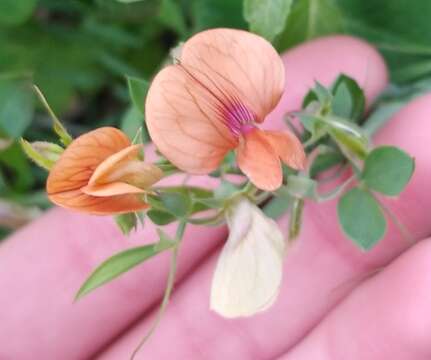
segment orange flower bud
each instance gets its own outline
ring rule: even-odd
[[[141,195],[146,192],[149,187],[161,179],[163,173],[159,168],[151,164],[144,163],[138,156],[143,145],[132,145],[126,135],[119,130],[111,127],[105,127],[94,130],[79,137],[70,144],[52,168],[49,175],[46,186],[49,199],[56,204],[60,206],[88,213],[103,215],[126,213],[144,209],[149,206],[142,200]]]

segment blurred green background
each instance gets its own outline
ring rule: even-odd
[[[29,162],[16,141],[22,136],[29,140],[54,140],[50,118],[35,96],[31,84],[37,84],[53,109],[74,136],[102,125],[115,125],[132,135],[142,123],[143,116],[130,99],[126,76],[149,80],[167,60],[170,49],[193,34],[207,28],[226,27],[249,29],[265,36],[281,51],[313,38],[333,33],[353,34],[369,40],[383,53],[391,69],[391,85],[376,104],[372,117],[385,119],[411,97],[431,89],[431,0],[425,0],[136,0],[0,0],[0,237],[3,237],[50,206],[43,192],[46,173]]]

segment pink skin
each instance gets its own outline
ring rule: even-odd
[[[428,340],[431,324],[427,317],[431,295],[430,269],[431,249],[428,241],[415,246],[373,278],[360,284],[361,275],[387,264],[409,246],[391,225],[384,241],[368,254],[361,253],[341,234],[335,219],[335,203],[316,205],[309,203],[306,207],[305,220],[301,236],[287,258],[284,283],[277,303],[268,311],[253,318],[241,320],[224,320],[208,310],[210,282],[218,250],[226,234],[224,229],[191,228],[187,233],[181,252],[179,282],[170,306],[159,330],[139,355],[137,359],[270,359],[278,357],[297,360],[430,359],[431,345]],[[153,316],[147,316],[161,296],[168,267],[167,255],[157,258],[88,296],[76,304],[72,304],[73,295],[90,271],[103,259],[121,249],[154,239],[154,227],[147,223],[145,229],[127,239],[123,238],[109,219],[75,214],[62,210],[55,210],[16,234],[0,247],[0,305],[2,309],[0,333],[0,359],[78,359],[93,358],[99,352],[99,359],[126,359],[151,323]],[[288,90],[277,108],[265,122],[265,127],[280,128],[280,117],[284,112],[298,109],[303,96],[315,79],[328,85],[340,71],[355,77],[364,88],[369,102],[385,87],[387,79],[385,66],[376,52],[366,44],[351,38],[338,36],[323,39],[306,44],[284,55]],[[427,191],[431,174],[431,161],[427,144],[431,141],[428,122],[431,111],[431,96],[424,96],[404,108],[376,138],[378,144],[397,144],[416,157],[416,172],[408,188],[399,199],[393,199],[385,202],[410,229],[416,240],[424,239],[431,232],[431,227],[426,209],[431,207],[431,194]],[[209,180],[201,176],[193,181],[201,183]],[[287,220],[283,219],[280,223],[285,230]],[[137,325],[126,330],[139,319]]]

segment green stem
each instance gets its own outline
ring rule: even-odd
[[[414,243],[414,240],[412,236],[407,228],[396,216],[391,210],[387,207],[370,191],[369,192],[371,195],[394,224],[398,229],[403,239],[410,244],[410,245]]]
[[[195,225],[214,225],[219,223],[223,218],[223,212],[218,212],[216,215],[208,217],[198,218],[190,218],[189,217],[188,222]]]
[[[186,226],[186,222],[181,221],[178,226],[175,238],[176,243],[172,249],[172,253],[171,257],[170,268],[168,276],[167,283],[162,301],[160,307],[159,311],[156,316],[156,318],[147,334],[145,336],[140,342],[132,354],[130,360],[134,360],[137,354],[148,340],[152,336],[159,325],[165,312],[171,296],[175,280],[175,277],[177,269],[177,263],[179,246],[183,237]]]
[[[298,198],[293,201],[290,217],[289,226],[289,231],[288,236],[289,242],[293,241],[299,234],[300,232],[302,221],[303,210],[304,204],[304,200]]]

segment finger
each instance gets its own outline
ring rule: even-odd
[[[316,273],[312,273],[309,269],[318,269],[334,259],[339,266],[349,267],[343,261],[339,254],[334,252],[330,243],[325,242],[320,233],[306,213],[306,219],[300,244],[294,249],[286,265],[286,277],[278,303],[271,311],[250,319],[228,321],[217,316],[208,310],[211,277],[215,266],[216,254],[182,284],[175,293],[173,301],[158,332],[151,341],[146,344],[139,358],[149,358],[166,359],[174,356],[178,358],[193,358],[193,352],[202,351],[209,358],[233,358],[238,359],[265,358],[272,355],[277,348],[282,349],[286,340],[286,330],[289,337],[302,329],[305,313],[312,312],[305,325],[308,326],[315,316],[319,316],[320,307],[315,313],[311,307],[301,308],[304,296],[307,303],[315,285]],[[303,97],[315,79],[329,85],[341,71],[365,84],[366,93],[370,100],[386,85],[386,71],[382,60],[375,50],[361,41],[347,37],[336,36],[323,39],[298,47],[284,57],[288,82],[282,102],[272,116],[273,122],[279,121],[276,126],[281,127],[280,116],[286,112],[298,109]],[[129,355],[152,322],[150,318],[145,320],[132,330],[100,357],[102,359],[117,359]],[[312,301],[320,301],[314,294]],[[281,226],[286,229],[286,219]],[[317,67],[315,59],[321,59]],[[373,75],[367,82],[367,74]],[[320,248],[326,252],[319,253]]]
[[[127,248],[157,241],[156,227],[147,221],[144,228],[128,238],[124,237],[110,218],[81,215],[60,209],[54,209],[37,221],[13,235],[0,248],[0,306],[2,310],[0,332],[0,359],[65,359],[81,359],[90,357],[138,317],[158,302],[163,292],[169,262],[168,255],[163,254],[73,304],[74,296],[81,285],[95,267],[111,255]],[[224,228],[207,228],[191,226],[186,230],[184,246],[180,252],[178,278],[182,279],[225,235]],[[215,185],[206,177],[197,177],[191,180],[195,185],[208,186]],[[178,184],[178,179],[169,179],[166,184]],[[172,233],[174,229],[170,226],[167,231]]]
[[[429,334],[431,330],[431,315],[429,305],[431,301],[431,238],[421,242],[397,259],[386,269],[380,274],[364,283],[351,294],[326,317],[311,333],[280,360],[364,360],[379,360],[383,359],[400,360],[427,360],[431,358],[431,344],[429,340]]]

